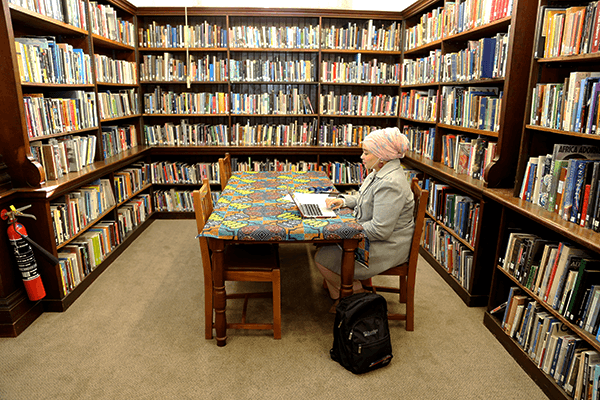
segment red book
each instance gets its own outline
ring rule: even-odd
[[[583,205],[581,211],[580,226],[584,227],[586,222],[586,216],[589,203],[589,199],[591,187],[591,184],[586,184],[585,187],[584,195],[583,200]]]
[[[590,53],[593,53],[598,52],[599,48],[600,34],[600,19],[598,15],[600,12],[600,10],[597,10],[595,14],[594,20],[592,26],[593,26],[592,35],[592,42],[590,48]]]

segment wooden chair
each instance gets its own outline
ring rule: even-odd
[[[414,299],[416,275],[420,243],[422,233],[423,229],[429,191],[421,189],[417,178],[413,178],[411,184],[415,202],[414,215],[415,227],[412,239],[409,258],[408,262],[389,269],[378,275],[395,276],[399,276],[399,288],[394,287],[380,286],[373,285],[370,279],[363,281],[364,285],[375,293],[378,291],[385,292],[398,293],[400,303],[406,303],[406,314],[398,314],[388,313],[388,318],[392,320],[406,320],[406,331],[414,331]]]
[[[226,187],[228,181],[232,174],[231,162],[231,158],[229,153],[225,153],[225,157],[218,160],[219,166],[219,173],[221,188],[222,191]]]
[[[278,247],[267,244],[250,244],[248,245],[230,245],[226,247],[223,261],[224,275],[224,281],[272,282],[272,292],[246,293],[237,293],[227,294],[226,299],[244,299],[241,323],[227,323],[227,329],[273,329],[274,339],[281,339],[281,297]],[[199,239],[204,276],[205,306],[205,339],[212,339],[214,324],[213,299],[213,286],[211,257],[207,238],[199,235]],[[204,180],[201,189],[193,192],[193,196],[198,233],[202,232],[204,226],[213,210],[213,204],[208,180]],[[273,308],[273,323],[248,323],[246,316],[248,299],[259,298],[272,298]]]

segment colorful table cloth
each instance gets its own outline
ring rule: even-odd
[[[322,187],[334,186],[323,171],[311,171],[309,172],[237,172],[231,176],[202,232],[202,236],[227,240],[262,241],[298,241],[348,239],[363,239],[362,226],[356,222],[351,210],[346,208],[336,210],[337,217],[329,218],[302,219],[299,211],[294,203],[285,198],[291,192],[312,193],[311,187]]]

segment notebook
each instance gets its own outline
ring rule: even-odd
[[[325,199],[330,195],[326,193],[323,194],[290,192],[289,195],[298,208],[303,218],[328,218],[335,217],[338,215],[332,210],[326,207]]]

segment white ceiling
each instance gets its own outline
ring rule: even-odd
[[[213,6],[224,7],[254,7],[277,8],[313,8],[336,9],[370,10],[375,11],[401,11],[416,1],[414,0],[398,0],[394,1],[386,0],[375,1],[369,0],[305,0],[294,4],[283,2],[279,0],[221,0],[217,2],[211,0],[128,0],[137,7],[148,6],[154,6],[158,7],[173,6],[181,7],[186,6],[209,7]]]

